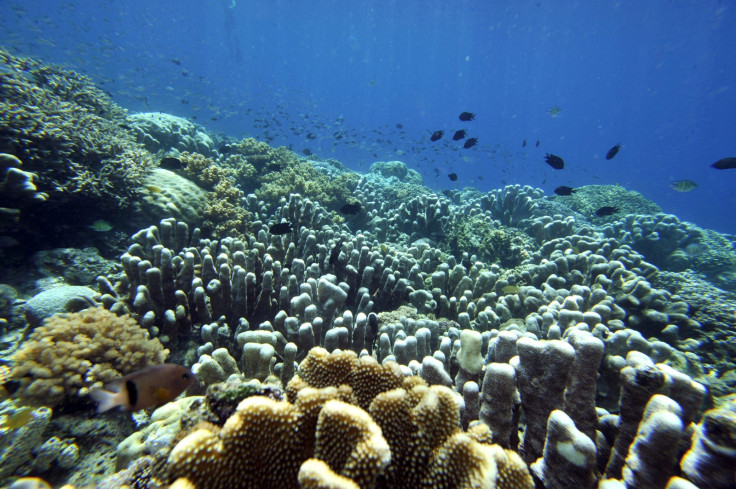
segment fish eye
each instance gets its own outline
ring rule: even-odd
[[[190,378],[190,374],[189,373],[185,373],[181,376],[185,379],[188,380]]]

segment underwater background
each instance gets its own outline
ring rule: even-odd
[[[736,120],[736,5],[731,1],[557,2],[312,2],[220,0],[98,2],[5,0],[0,3],[0,368],[0,488],[404,488],[736,488]]]
[[[401,160],[424,177],[425,184],[437,190],[472,186],[484,192],[508,184],[532,185],[551,193],[558,185],[619,184],[642,193],[669,213],[719,232],[736,233],[734,175],[712,170],[711,163],[733,154],[736,63],[733,3],[727,1],[617,2],[330,2],[134,1],[124,2],[21,2],[3,1],[1,44],[23,54],[67,66],[91,77],[114,101],[132,112],[160,111],[187,118],[233,137],[248,136],[340,161],[350,169],[365,171],[373,161]],[[457,129],[467,129],[479,144],[468,151],[448,137]],[[542,163],[546,152],[562,156],[568,165],[558,173]],[[689,193],[674,192],[669,184],[687,178],[700,186]],[[460,124],[456,116],[463,110],[478,114],[473,124]],[[623,149],[614,160],[604,161],[607,150],[619,142]],[[445,130],[445,138],[431,145],[428,137],[434,130]],[[548,115],[552,107],[561,110],[556,118]],[[455,172],[457,183],[446,177]]]

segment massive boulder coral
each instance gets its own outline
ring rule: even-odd
[[[169,114],[158,112],[151,112],[147,113],[137,113],[128,115],[126,119],[128,124],[132,127],[138,142],[145,146],[150,153],[166,153],[172,150],[183,152],[187,151],[200,153],[208,156],[212,154],[215,144],[213,140],[202,127],[186,119]]]
[[[18,395],[26,402],[37,405],[54,406],[61,404],[72,404],[88,393],[90,387],[98,386],[150,365],[163,363],[168,353],[157,339],[149,339],[149,335],[129,316],[118,316],[102,308],[91,308],[75,313],[55,315],[45,320],[43,325],[36,328],[22,346],[11,358],[14,378],[22,383]]]

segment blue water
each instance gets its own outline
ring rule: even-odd
[[[709,166],[719,159],[736,155],[736,1],[500,1],[256,1],[232,0],[30,1],[3,0],[0,4],[0,43],[15,53],[65,65],[91,77],[129,111],[161,111],[191,118],[208,128],[235,137],[251,136],[342,161],[349,168],[365,171],[373,161],[398,159],[420,172],[428,186],[437,189],[472,186],[484,191],[513,183],[529,184],[550,193],[557,185],[620,184],[640,192],[677,217],[723,232],[736,233],[736,170],[716,171]],[[451,139],[452,132],[464,128],[479,144],[467,150]],[[547,151],[565,158],[567,168],[556,172],[542,161]],[[669,189],[672,180],[692,179],[700,186],[687,194]],[[477,113],[476,121],[462,123],[457,119],[462,110]],[[609,148],[621,142],[621,152],[609,162],[604,157]],[[443,139],[431,144],[428,136],[435,130],[445,130]],[[547,113],[552,106],[562,109],[556,118]],[[446,177],[451,171],[460,175],[456,183]]]

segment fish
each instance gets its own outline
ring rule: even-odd
[[[518,287],[514,285],[507,285],[502,288],[502,292],[505,294],[514,294],[518,293]]]
[[[182,169],[184,165],[182,163],[180,159],[173,157],[164,157],[160,162],[159,166],[164,169],[172,171]]]
[[[270,227],[269,230],[270,233],[276,235],[284,235],[290,233],[292,230],[292,224],[288,222],[283,222],[281,223],[275,224]]]
[[[568,186],[558,186],[558,187],[554,189],[554,193],[561,196],[568,196],[573,194],[573,193],[577,190],[573,188]]]
[[[353,215],[359,213],[361,210],[361,204],[358,202],[354,202],[356,203],[351,203],[343,205],[339,210],[342,214]]]
[[[452,138],[453,140],[457,141],[462,139],[465,138],[466,134],[466,130],[459,130],[455,132]]]
[[[564,160],[558,156],[551,154],[547,153],[545,156],[545,162],[555,169],[560,170],[564,168]]]
[[[537,140],[535,146],[535,147],[539,147],[540,146],[540,142],[541,141]]]
[[[721,170],[728,169],[732,169],[736,168],[736,157],[728,157],[719,160],[711,165],[711,167],[717,169]]]
[[[691,242],[684,247],[683,250],[689,259],[694,259],[704,254],[709,248],[704,244],[699,242]]]
[[[688,192],[698,187],[697,183],[691,180],[683,179],[684,180],[679,180],[671,182],[669,186],[672,190],[679,192]]]
[[[609,216],[618,212],[619,212],[620,209],[616,207],[610,206],[603,206],[596,210],[595,214],[600,217]]]
[[[448,178],[453,182],[458,180],[458,175],[455,173],[450,173],[449,175],[448,173]]]
[[[477,138],[470,138],[466,140],[463,146],[463,148],[467,149],[472,147],[476,145],[478,140]]]
[[[526,147],[527,142],[526,139],[524,139],[522,145],[522,147]]]
[[[438,130],[433,132],[430,138],[431,141],[436,141],[442,138],[444,131],[440,130]]]
[[[101,413],[117,407],[129,411],[136,411],[165,404],[173,400],[189,387],[195,379],[195,375],[187,368],[177,364],[163,364],[149,367],[125,376],[108,384],[112,391],[96,387],[90,388],[90,395],[98,404],[97,412]]]
[[[53,489],[46,481],[37,477],[22,477],[15,480],[7,489]]]
[[[329,261],[329,265],[334,265],[337,261],[338,260],[343,242],[343,238],[340,238],[333,248],[330,255]]]
[[[552,118],[557,118],[560,114],[562,109],[561,108],[557,106],[554,106],[550,108],[545,112]]]
[[[107,232],[113,229],[113,226],[109,222],[99,219],[101,220],[95,220],[92,224],[87,226],[90,229],[96,232]]]
[[[471,121],[475,119],[476,114],[468,112],[462,112],[459,116],[459,120],[464,121]]]
[[[611,160],[619,151],[621,147],[621,143],[617,144],[611,148],[610,148],[605,157],[606,160]]]
[[[145,188],[147,190],[150,192],[155,194],[162,193],[162,190],[158,187],[154,185],[146,185]]]

